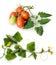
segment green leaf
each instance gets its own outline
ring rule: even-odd
[[[21,46],[17,44],[16,44],[14,48],[17,49],[19,49]]]
[[[12,60],[16,58],[16,55],[11,53],[7,53],[9,54],[5,55],[5,58],[8,60]]]
[[[17,41],[13,36],[7,35],[6,34],[7,38],[10,38],[8,39],[15,43],[17,43]]]
[[[7,50],[7,54],[11,53],[12,51],[9,47]]]
[[[33,52],[35,49],[35,42],[31,42],[27,44],[27,50],[30,50],[28,51]]]
[[[10,40],[8,38],[4,38],[4,43],[5,47]]]
[[[43,27],[41,26],[39,27],[35,27],[35,29],[36,33],[40,35],[41,37],[43,33]]]
[[[34,51],[33,56],[35,60],[37,57],[36,53]]]
[[[13,37],[19,42],[23,39],[20,33],[18,32],[17,31]]]
[[[46,24],[51,20],[49,19],[40,19],[42,20],[38,20],[38,21],[41,25]]]
[[[18,52],[18,56],[24,57],[25,59],[26,55],[26,50],[22,50],[22,49]]]
[[[16,56],[13,52],[12,54],[13,51],[9,48],[8,48],[6,53],[7,53],[5,56],[5,57],[7,60],[11,60],[16,58]]]
[[[44,49],[42,47],[41,53],[45,52],[44,51]]]
[[[53,15],[43,12],[40,12],[37,14],[41,16],[39,17],[49,17]]]
[[[28,29],[33,27],[34,25],[33,21],[31,21],[30,17],[26,22],[24,26],[24,29]]]

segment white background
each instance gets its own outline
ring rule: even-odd
[[[15,65],[13,64],[20,65],[30,65],[28,64],[33,65],[54,65],[52,64],[56,65],[56,0],[0,0],[0,57],[3,52],[2,48],[1,47],[2,43],[3,45],[3,38],[4,38],[6,34],[11,34],[12,36],[15,32],[19,31],[22,35],[24,39],[19,43],[24,46],[22,47],[25,48],[26,48],[26,44],[31,41],[35,41],[36,43],[36,49],[40,50],[42,47],[46,49],[48,49],[46,48],[50,45],[53,49],[52,49],[54,52],[55,53],[51,56],[52,55],[48,54],[48,58],[46,60],[42,60],[38,54],[38,56],[36,60],[33,59],[33,57],[24,59],[20,61],[19,62],[19,58],[18,56],[15,60],[9,61],[8,61],[4,58],[0,59],[0,65],[12,65],[10,64]],[[35,31],[30,29],[31,30],[25,30],[19,29],[16,25],[12,26],[9,24],[9,16],[10,12],[15,10],[15,9],[19,3],[23,5],[33,5],[35,9],[33,11],[34,14],[38,13],[40,11],[46,12],[52,14],[51,20],[48,24],[44,25],[44,32],[43,36],[39,36],[38,33],[37,35]]]

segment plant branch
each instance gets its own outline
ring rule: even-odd
[[[47,51],[41,52],[35,52],[36,54],[40,54],[48,52],[48,49]],[[33,54],[32,52],[28,57],[28,58],[32,56]]]

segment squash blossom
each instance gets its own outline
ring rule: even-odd
[[[10,47],[12,43],[13,42],[8,42],[7,46]]]
[[[51,47],[52,46],[48,46],[49,50]]]
[[[53,55],[53,51],[50,51],[50,54]]]

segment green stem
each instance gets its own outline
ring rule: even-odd
[[[32,16],[34,16],[29,8],[28,9],[29,11]]]
[[[20,48],[15,50],[10,53],[14,54],[12,53],[16,53],[19,52],[22,48],[24,50],[22,47]]]
[[[33,6],[23,6],[21,7],[26,8],[33,9]]]
[[[0,58],[1,60],[3,58],[5,54],[3,52],[3,54]]]
[[[4,53],[3,54],[0,58],[1,59],[5,56],[5,52],[6,48],[2,48],[4,49]]]
[[[29,58],[34,54],[31,54],[27,57]]]
[[[16,52],[20,51],[20,49],[17,49],[11,52],[13,54],[14,53],[18,53]]]
[[[42,52],[35,52],[36,54],[40,54],[48,52],[49,51],[46,51]],[[32,56],[33,54],[32,52],[28,57],[28,58]]]

